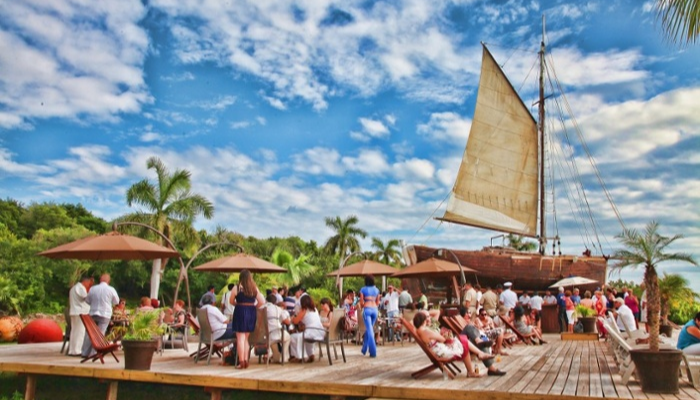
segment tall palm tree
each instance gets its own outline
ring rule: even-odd
[[[134,184],[127,190],[126,199],[129,206],[136,205],[143,209],[124,217],[125,220],[144,223],[153,227],[169,239],[176,235],[196,241],[197,234],[192,225],[197,216],[201,215],[208,219],[212,218],[214,211],[214,207],[210,201],[200,195],[191,193],[191,173],[186,170],[176,170],[171,174],[161,160],[156,157],[152,157],[147,160],[147,169],[154,169],[157,175],[157,179],[155,183],[145,179]],[[158,298],[160,279],[167,259],[163,260],[154,260],[152,268],[151,285],[151,298]],[[162,245],[162,240],[157,238],[158,242]]]
[[[338,215],[334,218],[328,217],[324,218],[326,226],[334,230],[335,235],[329,238],[324,246],[327,252],[339,255],[341,260],[350,252],[360,251],[361,246],[357,237],[364,238],[367,236],[367,232],[357,227],[359,220],[356,215],[350,215],[343,221]]]
[[[665,36],[671,43],[688,44],[694,44],[700,34],[700,0],[657,0],[656,6],[657,10],[657,16],[661,21]]]
[[[645,231],[641,233],[633,229],[626,229],[617,237],[626,249],[615,250],[612,257],[618,260],[612,267],[613,272],[628,267],[635,268],[642,264],[645,268],[644,280],[647,290],[648,311],[647,315],[649,326],[650,340],[650,350],[659,351],[659,322],[660,304],[659,283],[657,269],[658,264],[668,261],[680,261],[698,265],[689,253],[665,253],[666,248],[678,239],[682,238],[682,234],[671,237],[665,237],[658,233],[659,222],[651,221],[646,226]]]
[[[680,275],[676,274],[668,274],[664,273],[663,277],[659,281],[659,293],[661,310],[660,311],[660,315],[661,319],[664,324],[668,324],[668,316],[673,305],[678,306],[681,302],[694,303],[698,295],[689,286],[689,281]]]
[[[291,286],[294,286],[300,284],[304,278],[310,276],[316,271],[317,267],[308,263],[310,256],[303,254],[296,258],[290,253],[284,250],[276,248],[271,257],[271,262],[288,270],[287,273],[279,275],[275,277],[277,282]]]
[[[538,244],[535,242],[525,240],[523,236],[520,235],[508,234],[506,238],[508,241],[508,245],[512,248],[519,251],[533,251],[538,248]]]
[[[388,265],[401,265],[401,254],[400,247],[401,245],[398,239],[390,239],[384,244],[381,239],[377,237],[372,237],[372,247],[376,250],[374,252],[377,256],[377,261],[381,262]]]

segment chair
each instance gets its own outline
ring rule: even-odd
[[[418,310],[412,310],[404,309],[402,315],[402,317],[408,321],[409,323],[412,322],[415,316],[418,312]],[[401,337],[406,336],[410,342],[411,337],[408,333],[407,329],[401,323]],[[403,345],[403,340],[402,343]]]
[[[400,320],[403,326],[409,334],[422,349],[431,362],[431,365],[424,368],[411,374],[414,379],[416,379],[438,368],[442,372],[444,380],[450,379],[454,379],[455,375],[461,371],[453,362],[451,359],[443,358],[439,358],[433,353],[425,342],[421,339],[412,323],[401,317]]]
[[[612,338],[613,350],[618,366],[619,372],[622,378],[620,383],[626,385],[634,372],[635,366],[631,358],[630,351],[632,347],[629,343],[622,338],[615,329],[608,329],[608,335]],[[606,320],[605,324],[609,325]],[[607,325],[606,329],[610,327]]]
[[[188,351],[189,332],[190,326],[190,319],[186,316],[183,326],[178,326],[174,327],[172,324],[168,325],[168,329],[165,335],[166,339],[163,344],[164,349],[168,343],[170,344],[172,349],[175,349],[175,341],[181,341],[182,347],[185,351]],[[181,327],[182,332],[178,332]]]
[[[104,355],[111,354],[118,363],[119,361],[114,352],[119,348],[119,344],[109,342],[107,340],[94,321],[88,314],[81,314],[80,317],[90,341],[96,353],[95,355],[83,358],[80,363],[83,363],[89,360],[95,362],[98,358],[104,365]]]
[[[255,330],[251,333],[249,341],[251,346],[251,350],[257,345],[265,346],[269,351],[272,345],[282,344],[285,334],[288,334],[283,326],[275,327],[271,330],[269,326],[269,321],[267,315],[267,308],[257,309],[256,323]],[[271,340],[271,332],[274,332],[278,330],[280,331],[280,339],[276,340]],[[280,357],[281,355],[281,364],[284,365],[285,354],[284,353],[284,346],[281,346]],[[269,353],[265,362],[268,366],[272,357]],[[262,360],[262,355],[258,355],[258,360],[259,364]]]
[[[700,356],[694,355],[689,355],[683,354],[683,361],[685,365],[686,369],[687,377],[690,384],[696,389],[700,389]]]
[[[214,340],[214,339],[206,308],[200,308],[197,313],[200,326],[200,337],[197,351],[195,353],[195,363],[198,363],[199,359],[203,357],[205,352],[207,355],[207,365],[209,365],[212,354],[216,353],[220,357],[222,356],[221,351],[225,346],[233,341],[233,339]],[[201,346],[205,344],[205,348]]]
[[[323,355],[321,345],[325,343],[328,357],[329,365],[332,365],[332,359],[330,355],[330,347],[332,344],[336,361],[338,358],[336,344],[340,344],[343,361],[346,362],[343,340],[342,330],[340,326],[341,319],[344,318],[345,312],[343,309],[335,309],[332,313],[330,323],[328,330],[324,329],[325,335],[323,340],[319,340],[307,339],[305,336],[307,330],[315,328],[307,327],[306,329],[302,334],[302,340],[307,343],[319,343],[320,357],[321,359]],[[304,348],[302,345],[302,363],[304,359]]]
[[[500,319],[508,329],[510,329],[516,336],[519,341],[527,345],[533,344],[532,337],[535,335],[532,333],[526,335],[518,331],[514,326],[511,321],[504,317],[500,317]]]
[[[68,354],[71,331],[71,325],[70,310],[67,306],[64,310],[64,316],[66,324],[65,331],[63,337],[63,343],[59,354],[63,354],[65,349],[65,354]]]

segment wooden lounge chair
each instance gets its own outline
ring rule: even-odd
[[[500,319],[508,329],[510,329],[516,336],[519,342],[529,345],[533,344],[532,339],[534,335],[533,333],[525,335],[517,330],[514,326],[512,322],[506,318],[500,316]]]
[[[696,389],[700,389],[700,356],[694,355],[689,355],[683,354],[683,361],[685,365],[686,369],[687,377],[690,384]]]
[[[107,340],[94,321],[88,314],[81,314],[80,317],[93,348],[96,352],[96,354],[82,359],[81,364],[89,360],[93,361],[99,359],[103,365],[104,361],[103,357],[108,354],[111,354],[118,363],[119,361],[114,352],[119,348],[119,344],[107,341]]]
[[[305,337],[307,330],[314,328],[307,327],[302,336],[302,341],[309,343],[318,343],[319,345],[320,354],[319,358],[323,358],[322,344],[326,344],[326,350],[328,357],[329,365],[332,365],[332,359],[330,355],[330,347],[332,344],[336,361],[338,358],[336,344],[339,344],[341,348],[341,352],[344,362],[346,362],[342,333],[340,325],[340,321],[344,316],[344,309],[337,309],[332,312],[330,324],[328,330],[325,330],[325,336],[323,340],[317,340],[309,339]],[[302,345],[302,363],[304,359],[304,348]]]
[[[454,379],[455,375],[461,371],[457,366],[453,364],[453,360],[444,358],[439,358],[433,353],[425,342],[421,339],[412,323],[401,317],[400,320],[402,325],[424,352],[431,362],[431,365],[424,368],[411,374],[414,379],[416,379],[433,371],[434,370],[438,369],[442,372],[444,380],[450,379]]]
[[[405,309],[404,311],[403,309],[402,317],[408,321],[409,323],[413,321],[413,319],[418,312],[418,310],[411,310]],[[402,340],[404,336],[410,341],[411,337],[408,333],[407,329],[401,323],[401,332]],[[403,340],[401,341],[402,345],[403,345]]]
[[[225,346],[233,341],[233,339],[214,340],[211,326],[209,322],[207,309],[203,308],[198,310],[197,314],[200,325],[200,337],[197,351],[195,353],[195,364],[206,354],[207,356],[207,365],[209,365],[212,354],[217,354],[220,358],[222,355],[222,351]]]

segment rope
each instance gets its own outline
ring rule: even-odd
[[[410,243],[417,235],[426,225],[434,216],[438,210],[442,205],[448,198],[449,198],[450,194],[449,192],[448,194],[438,205],[435,209],[428,217],[420,227],[415,231],[413,235],[406,243]],[[442,221],[441,220],[438,226],[439,227],[441,225]],[[430,236],[434,235],[434,231]]]

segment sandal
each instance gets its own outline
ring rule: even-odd
[[[482,353],[479,356],[478,354],[478,359],[481,361],[487,360],[495,358],[495,355],[492,354]]]

